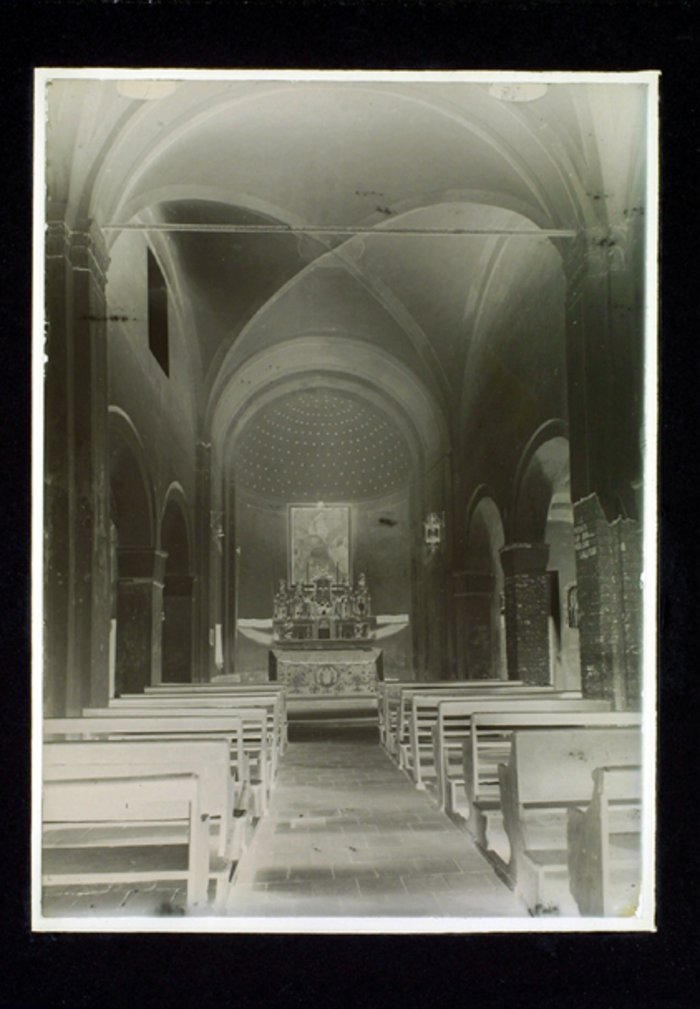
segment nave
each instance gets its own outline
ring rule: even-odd
[[[471,839],[391,762],[375,739],[365,732],[354,734],[353,741],[327,737],[322,741],[290,743],[280,762],[278,778],[269,806],[238,866],[222,915],[250,918],[309,917],[528,917],[525,907],[499,878]],[[77,916],[185,914],[185,890],[162,883],[66,887],[45,898],[44,914]]]

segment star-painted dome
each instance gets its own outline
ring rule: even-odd
[[[261,409],[245,426],[234,448],[236,485],[262,495],[284,500],[334,501],[372,499],[407,485],[410,473],[410,458],[407,446],[396,426],[371,404],[348,394],[326,389],[308,389],[290,394]]]

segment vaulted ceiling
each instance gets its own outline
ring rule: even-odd
[[[301,336],[370,344],[410,370],[449,422],[471,382],[465,374],[475,338],[488,339],[493,319],[517,287],[518,298],[543,269],[561,271],[554,242],[582,227],[623,223],[636,190],[643,143],[643,87],[555,84],[528,92],[453,81],[292,81],[265,79],[181,81],[149,96],[114,80],[56,81],[51,86],[48,129],[52,155],[46,170],[50,201],[70,220],[95,219],[113,249],[125,227],[145,229],[192,323],[192,338],[199,344],[201,416],[223,381],[266,350]]]

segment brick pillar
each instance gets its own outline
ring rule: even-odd
[[[118,548],[119,576],[117,586],[117,632],[115,694],[143,692],[145,686],[161,683],[164,572],[167,553],[153,548],[127,548]]]
[[[45,714],[74,714],[84,706],[106,704],[109,694],[110,550],[108,452],[108,393],[105,283],[108,257],[102,236],[92,221],[72,230],[62,221],[51,221],[46,232],[46,314],[47,318],[45,404],[45,530]]]
[[[492,621],[493,595],[495,588],[495,579],[492,574],[478,572],[464,571],[455,573],[455,589],[454,596],[458,614],[457,623],[459,648],[460,677],[467,679],[486,679],[494,677],[498,667],[493,654],[494,645]]]
[[[192,662],[193,636],[192,632],[194,577],[190,575],[175,574],[165,576],[163,591],[162,681],[167,683],[192,682]]]
[[[504,575],[507,666],[509,679],[520,679],[529,684],[548,684],[550,680],[549,633],[549,582],[546,568],[549,556],[549,547],[545,544],[511,544],[502,548],[500,554]]]
[[[636,709],[640,706],[641,591],[642,555],[641,528],[636,521],[618,519],[609,524],[595,494],[574,505],[580,639],[582,691],[585,697],[611,699],[617,710]]]

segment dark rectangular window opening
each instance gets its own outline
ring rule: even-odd
[[[168,322],[168,292],[166,282],[162,272],[150,249],[148,249],[148,325],[149,347],[153,355],[166,375],[169,375],[169,345]]]

